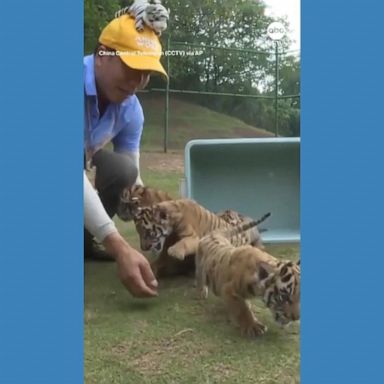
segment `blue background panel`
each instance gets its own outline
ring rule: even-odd
[[[1,140],[0,163],[2,167],[0,186],[0,259],[0,383],[83,383],[83,352],[82,315],[83,305],[82,232],[82,78],[83,4],[75,0],[66,1],[65,6],[54,9],[52,2],[37,0],[33,2],[1,2],[0,31],[2,37],[1,76]],[[302,290],[302,383],[374,383],[382,381],[382,362],[384,339],[381,323],[384,259],[381,241],[383,229],[384,206],[383,169],[384,164],[383,81],[381,74],[383,5],[376,1],[338,0],[317,2],[302,0],[302,100],[301,182]]]
[[[384,337],[381,324],[384,260],[382,245],[384,204],[383,171],[384,162],[383,81],[381,74],[382,52],[377,48],[382,46],[382,5],[376,1],[318,1],[302,0],[302,79],[301,100],[302,115],[301,168],[302,302],[301,325],[301,364],[303,384],[348,383],[377,383],[383,381],[382,369]]]
[[[48,1],[37,0],[30,2],[2,1],[0,7],[1,62],[0,81],[1,130],[0,229],[0,383],[74,384],[83,382],[83,258],[82,254],[83,220],[82,176],[83,94],[82,66],[83,46],[83,2],[71,0],[59,5]]]

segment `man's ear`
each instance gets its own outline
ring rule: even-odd
[[[107,57],[100,54],[100,51],[107,51],[107,49],[104,45],[100,45],[97,49],[95,54],[94,57],[94,61],[96,66],[100,66],[102,61],[104,57]]]
[[[101,51],[106,51],[108,50],[107,47],[101,44],[100,44],[97,49],[97,50],[96,54],[100,56],[99,53]]]
[[[140,207],[140,203],[138,198],[136,197],[131,197],[128,202],[130,211],[133,216],[136,217],[142,212],[142,208]]]
[[[128,188],[124,188],[120,195],[120,201],[124,203],[131,203],[131,189],[127,187]]]

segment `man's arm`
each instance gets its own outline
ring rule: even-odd
[[[157,282],[153,274],[148,261],[144,256],[129,245],[119,233],[115,225],[106,212],[99,198],[97,193],[84,173],[84,224],[87,230],[101,242],[102,242],[108,252],[115,258],[117,265],[119,278],[126,288],[136,297],[151,297],[156,295]]]
[[[125,110],[123,114],[124,120],[124,127],[113,140],[114,150],[117,152],[128,156],[136,167],[138,172],[138,175],[135,184],[144,185],[140,173],[140,145],[144,122],[144,116],[142,107],[137,97],[134,94],[130,103],[124,106]]]
[[[83,186],[84,188],[84,226],[99,242],[103,242],[106,237],[111,234],[117,232],[117,229],[114,223],[108,215],[105,210],[95,189],[94,189],[85,173],[84,174]]]

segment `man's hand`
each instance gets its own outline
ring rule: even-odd
[[[118,271],[118,275],[121,281],[133,296],[138,297],[152,297],[157,296],[157,282],[154,276],[149,263],[144,256],[129,245],[122,237],[119,233],[112,233],[104,239],[103,243],[108,253],[114,256],[117,264]]]

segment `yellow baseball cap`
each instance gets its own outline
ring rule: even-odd
[[[126,65],[133,69],[153,71],[157,72],[168,78],[168,76],[160,61],[162,49],[159,39],[153,30],[146,26],[142,32],[138,32],[135,27],[135,19],[125,14],[111,21],[103,30],[99,38],[99,43],[115,50],[117,54]]]

